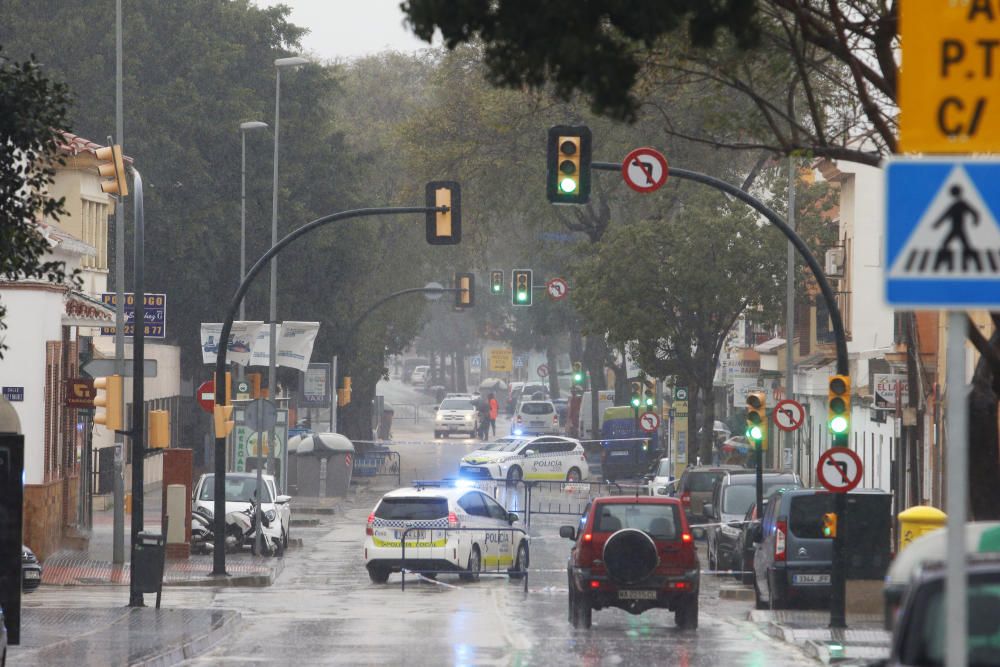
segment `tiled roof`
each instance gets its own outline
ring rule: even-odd
[[[73,155],[77,155],[86,152],[96,154],[96,150],[105,146],[97,143],[69,132],[61,131],[62,140],[58,145],[59,150]],[[123,159],[127,162],[132,162],[132,158],[123,155]]]

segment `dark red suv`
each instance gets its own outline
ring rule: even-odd
[[[674,611],[677,625],[684,629],[696,629],[698,622],[698,604],[700,567],[694,541],[679,500],[674,498],[614,496],[593,499],[581,517],[579,531],[572,526],[561,526],[559,536],[575,540],[568,563],[569,603],[569,620],[574,627],[590,628],[593,610],[616,606],[635,615],[652,608],[664,608]]]

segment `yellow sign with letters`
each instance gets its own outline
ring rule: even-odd
[[[488,355],[488,368],[490,371],[503,372],[511,372],[513,369],[513,356],[511,348],[497,348],[489,350]]]
[[[907,0],[899,3],[902,62],[900,67],[898,97],[900,112],[899,148],[901,152],[946,153],[977,153],[1000,152],[1000,8],[999,0]]]

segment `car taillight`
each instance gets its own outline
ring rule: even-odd
[[[553,424],[554,425],[558,425],[558,416],[555,414],[553,414],[553,420],[552,418]]]
[[[374,513],[370,513],[367,522],[366,531],[366,535],[373,535],[373,524],[375,517]]]
[[[680,500],[681,504],[685,506],[690,507],[691,503],[691,498],[689,492],[686,491],[681,493]]]
[[[448,517],[448,524],[450,528],[455,528],[459,526],[459,522],[457,516],[454,512],[449,512]]]
[[[521,424],[522,422],[522,418],[519,414],[516,418],[516,423]]]
[[[786,536],[787,524],[783,521],[776,522],[775,549],[774,557],[775,561],[786,561]]]
[[[687,532],[683,532],[681,536],[681,541],[685,544],[693,544],[693,535]]]
[[[600,581],[596,580],[591,580],[590,585],[591,589],[599,589],[601,584],[600,585]]]

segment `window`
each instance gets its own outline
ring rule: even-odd
[[[665,539],[670,540],[679,538],[677,528],[679,521],[677,507],[673,505],[658,504],[607,503],[598,506],[599,514],[596,520],[595,532],[614,532],[623,528],[633,528],[646,532],[656,539]]]
[[[550,443],[549,446],[549,452],[553,453],[564,454],[572,452],[576,449],[576,443],[562,440],[557,440]]]
[[[789,529],[791,533],[801,538],[823,538],[823,515],[833,510],[833,495],[826,493],[811,494],[792,497],[789,509]]]
[[[419,497],[415,498],[396,497],[398,498],[383,498],[374,513],[377,518],[392,520],[430,520],[444,518],[448,516],[448,505],[446,498]]]
[[[256,495],[256,477],[237,477],[227,476],[225,480],[225,502],[250,502]],[[204,478],[199,495],[199,500],[214,501],[214,475],[208,475]],[[273,499],[268,483],[262,480],[262,503],[272,503]]]
[[[483,495],[482,498],[486,505],[487,511],[490,517],[498,521],[507,522],[507,510],[502,507],[498,502],[487,496]]]
[[[458,504],[466,513],[472,516],[489,517],[489,514],[485,505],[482,494],[478,492],[471,492],[466,494],[459,499]]]
[[[726,488],[723,493],[722,508],[722,512],[728,514],[745,514],[748,508],[753,504],[756,494],[756,487],[749,485],[734,485]]]
[[[470,400],[466,399],[454,399],[447,399],[442,402],[439,407],[440,410],[465,410],[467,411],[475,409]]]
[[[685,490],[695,492],[712,492],[715,481],[725,474],[723,471],[699,471],[689,473],[687,481],[685,485]]]
[[[521,404],[521,413],[525,415],[530,415],[534,416],[541,415],[549,415],[555,411],[551,402],[526,402]]]

